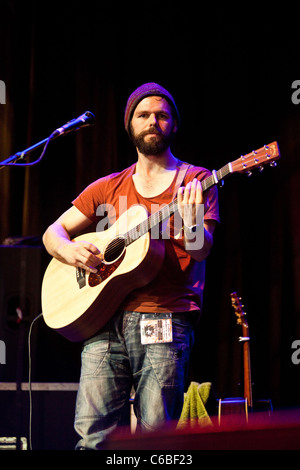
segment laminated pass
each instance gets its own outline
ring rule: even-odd
[[[172,342],[172,313],[167,313],[165,314],[142,314],[140,323],[141,327],[141,343],[146,344],[163,343]]]

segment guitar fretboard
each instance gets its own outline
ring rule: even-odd
[[[168,204],[163,207],[163,208],[152,214],[146,219],[131,229],[124,235],[125,239],[125,246],[127,246],[150,231],[154,227],[165,220],[173,215],[177,211],[178,207],[177,202],[177,197]],[[230,162],[223,167],[217,171],[213,171],[211,175],[201,182],[202,191],[205,191],[220,181],[225,177],[232,172]]]

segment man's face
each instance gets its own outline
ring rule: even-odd
[[[149,96],[140,101],[134,111],[130,125],[131,133],[131,137],[138,150],[145,155],[159,155],[169,148],[177,128],[176,124],[172,115],[172,110],[170,105],[163,97],[157,96]]]

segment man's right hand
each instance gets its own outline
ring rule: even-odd
[[[82,241],[73,242],[73,241],[66,240],[59,246],[57,250],[58,258],[63,262],[72,266],[79,267],[84,269],[88,272],[96,273],[97,271],[96,267],[102,262],[101,253],[96,246],[88,242]]]
[[[103,258],[97,247],[91,243],[82,240],[78,241],[71,241],[72,237],[76,234],[87,228],[92,222],[74,206],[73,206],[61,215],[57,221],[50,225],[43,235],[43,241],[48,253],[62,262],[75,267],[79,267],[84,269],[88,272],[96,273],[98,269],[95,269],[101,262]]]

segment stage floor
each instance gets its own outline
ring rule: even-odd
[[[107,442],[106,450],[214,450],[300,450],[300,409],[295,410],[276,411],[271,414],[265,413],[252,413],[247,423],[241,423],[238,417],[235,421],[232,417],[230,421],[219,424],[217,418],[212,420],[214,425],[208,427],[202,427],[197,424],[174,430],[165,429],[154,432],[140,433],[118,432]]]

